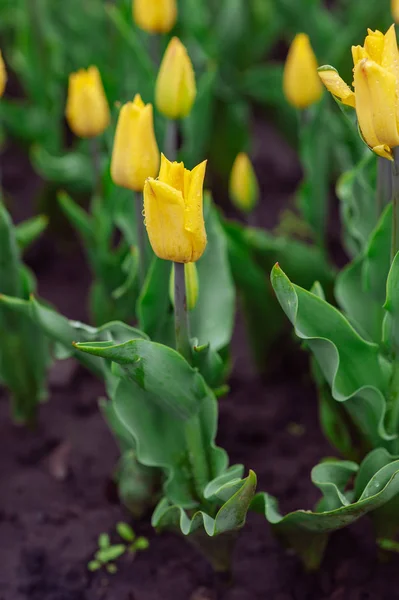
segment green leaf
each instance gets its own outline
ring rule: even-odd
[[[378,217],[378,207],[375,194],[376,180],[376,158],[373,153],[367,152],[359,163],[352,169],[343,174],[338,181],[336,188],[336,192],[340,202],[341,213],[343,222],[345,227],[344,234],[344,240],[347,248],[352,256],[357,256],[367,245],[371,233],[374,229],[376,225]]]
[[[123,544],[116,544],[118,545],[113,545],[107,548],[102,549],[96,552],[95,557],[96,560],[104,564],[117,559],[124,554],[126,550],[126,546]]]
[[[44,215],[38,215],[19,224],[15,227],[15,234],[18,245],[21,250],[22,251],[29,247],[41,234],[46,228],[48,223],[48,218]]]
[[[71,223],[77,230],[84,241],[85,245],[92,246],[94,242],[94,236],[92,219],[85,210],[82,209],[79,205],[75,203],[69,195],[64,192],[60,192],[58,196],[58,200],[64,213]]]
[[[77,344],[81,350],[117,362],[125,375],[120,381],[113,397],[116,413],[135,438],[139,463],[144,465],[161,468],[168,474],[164,488],[167,496],[171,502],[188,509],[196,506],[206,484],[227,467],[227,457],[224,451],[214,446],[217,420],[217,402],[200,375],[176,351],[156,343],[135,340],[118,346],[107,343],[99,344]]]
[[[383,326],[383,342],[392,354],[395,356],[399,356],[399,253],[397,253],[394,258],[388,275],[386,287],[386,298],[384,306],[386,313],[386,315]]]
[[[110,545],[110,538],[108,534],[104,533],[101,533],[98,540],[98,544],[99,548],[104,549],[108,548]]]
[[[328,212],[329,188],[329,174],[331,146],[328,136],[320,135],[320,131],[326,130],[326,112],[327,103],[325,99],[307,111],[306,118],[300,128],[300,155],[304,173],[304,178],[299,189],[299,206],[305,219],[312,229],[314,238],[320,247],[325,247],[326,223]]]
[[[191,516],[181,507],[170,503],[166,498],[162,499],[155,510],[152,519],[153,526],[157,528],[173,528],[178,527],[184,535],[191,535],[199,529],[204,528],[207,535],[212,537],[239,529],[245,524],[247,513],[255,492],[257,481],[255,473],[251,470],[247,478],[241,479],[237,474],[237,468],[232,467],[229,471],[209,483],[205,492],[205,498],[221,497],[223,503],[214,517],[203,511],[197,511]],[[242,471],[243,467],[239,466],[238,471]]]
[[[122,522],[118,522],[116,526],[116,530],[119,536],[127,542],[133,542],[136,536],[131,526],[126,523]]]
[[[70,152],[61,156],[53,156],[44,146],[34,145],[31,150],[31,159],[34,167],[39,174],[47,181],[53,182],[59,186],[72,186],[78,190],[87,192],[93,190],[93,169],[89,157],[83,153],[75,152]]]
[[[356,464],[345,461],[333,461],[320,464],[312,470],[312,482],[322,490],[324,498],[315,512],[300,510],[281,516],[276,499],[269,495],[264,493],[256,495],[250,508],[264,515],[272,527],[276,535],[287,545],[293,548],[299,555],[308,569],[315,569],[320,565],[328,540],[329,533],[352,523],[370,511],[375,511],[390,502],[399,492],[399,461],[396,460],[372,473],[360,496],[351,501],[349,493],[344,491],[351,474],[356,472]],[[358,479],[362,477],[363,464],[358,472]],[[364,462],[370,460],[371,453]]]
[[[386,401],[385,395],[388,387],[388,372],[383,366],[377,345],[362,339],[340,312],[325,301],[297,286],[292,284],[277,264],[273,269],[271,280],[278,299],[284,311],[294,326],[296,334],[304,340],[314,355],[323,373],[331,388],[334,399],[343,402],[351,417],[372,446],[385,445],[397,436],[388,434],[385,427]]]

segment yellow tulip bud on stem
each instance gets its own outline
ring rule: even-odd
[[[157,34],[168,33],[175,25],[177,18],[177,0],[133,0],[133,17],[138,27],[149,33]]]
[[[288,53],[284,70],[283,83],[283,88],[287,101],[296,108],[302,110],[307,108],[321,99],[323,89],[317,71],[318,64],[308,36],[303,33],[299,33],[294,39]]]
[[[133,102],[126,103],[120,111],[115,136],[111,161],[111,176],[115,184],[133,191],[136,214],[137,242],[139,257],[139,269],[140,285],[143,285],[146,274],[146,244],[144,232],[142,191],[147,178],[156,176],[159,169],[160,155],[155,136],[153,121],[153,110],[151,104],[145,105],[138,93]]]
[[[95,137],[103,133],[110,123],[110,111],[102,83],[100,74],[96,66],[91,66],[88,70],[83,69],[70,75],[66,108],[66,118],[70,128],[76,136],[83,138],[90,138]]]
[[[247,154],[243,153],[239,153],[236,158],[233,165],[230,177],[230,197],[235,207],[247,215],[253,211],[259,200],[259,184],[252,164]]]

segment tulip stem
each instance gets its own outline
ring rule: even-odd
[[[392,197],[392,171],[390,163],[386,158],[378,157],[377,162],[377,218],[379,218],[382,213],[384,209],[390,201]]]
[[[90,141],[90,150],[93,168],[94,178],[94,196],[101,196],[101,167],[100,154],[98,142],[97,138],[93,137]]]
[[[143,208],[143,201],[141,192],[134,192],[134,200],[136,216],[136,225],[137,243],[139,258],[138,256],[139,264],[139,275],[140,291],[144,284],[145,279],[146,275],[146,256],[145,233],[144,229]]]
[[[203,490],[211,478],[211,468],[207,460],[207,456],[204,448],[202,426],[200,417],[197,413],[185,422],[185,437],[187,449],[187,456],[191,472],[191,493],[201,506],[206,506],[203,494]],[[175,320],[176,350],[191,364],[192,362],[192,354],[190,338],[186,293],[185,278],[185,264],[174,262],[174,298]]]
[[[185,277],[185,269],[183,263],[174,262],[174,309],[175,325],[176,347],[177,350],[191,365],[192,359],[188,314],[187,305]]]
[[[171,161],[176,161],[177,157],[177,133],[178,135],[177,125],[176,121],[169,119],[168,118],[167,122],[165,138],[165,154],[167,158]]]
[[[393,148],[394,160],[392,163],[392,202],[393,206],[392,227],[391,252],[391,262],[399,250],[399,147]]]

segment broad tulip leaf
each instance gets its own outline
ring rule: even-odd
[[[367,513],[382,508],[399,494],[399,461],[396,460],[380,467],[373,459],[366,468],[370,478],[364,477],[365,469],[362,464],[356,479],[363,482],[360,486],[355,481],[355,490],[361,490],[361,494],[350,500],[351,494],[345,491],[347,482],[357,469],[356,464],[345,461],[330,461],[320,464],[313,469],[311,478],[314,484],[322,490],[323,498],[315,512],[300,510],[281,516],[276,499],[265,493],[256,495],[251,506],[255,511],[265,515],[277,536],[287,545],[294,548],[309,569],[315,569],[320,565],[328,540],[329,533],[352,523]],[[371,462],[378,466],[372,473]],[[370,461],[371,453],[363,463]],[[381,452],[380,448],[373,452]]]
[[[384,306],[386,313],[383,329],[383,342],[393,355],[399,356],[399,348],[399,253],[397,253],[394,258],[388,275],[386,287],[386,300]]]
[[[378,219],[377,204],[375,194],[376,170],[376,158],[373,153],[367,152],[362,160],[352,169],[341,176],[336,187],[336,192],[340,202],[341,211],[344,228],[344,240],[347,248],[351,255],[355,257],[366,247],[371,233],[374,229]]]
[[[38,326],[26,315],[16,312],[2,300],[6,293],[21,299],[21,303],[33,290],[35,283],[34,278],[22,264],[15,229],[3,203],[0,200],[0,328],[1,332],[0,347],[0,379],[9,389],[11,394],[13,415],[15,420],[21,422],[30,422],[34,421],[38,404],[46,399],[46,371],[49,363],[48,342]]]
[[[382,364],[378,345],[368,342],[359,336],[344,316],[339,311],[322,299],[292,283],[277,264],[272,270],[272,283],[281,306],[294,326],[296,334],[304,340],[314,355],[326,379],[330,385],[334,399],[344,403],[352,418],[363,434],[373,446],[384,445],[398,436],[388,433],[385,426],[386,404],[385,396],[387,392],[389,375],[386,368]]]
[[[198,530],[203,528],[208,536],[215,536],[240,529],[245,523],[248,510],[255,493],[257,481],[255,473],[251,470],[247,478],[242,479],[243,466],[238,465],[229,469],[223,474],[211,481],[205,489],[204,497],[214,503],[223,504],[218,508],[215,518],[203,511],[197,511],[191,516],[181,507],[171,504],[165,497],[161,500],[154,512],[152,519],[153,526],[157,528],[178,528],[185,535],[192,535]]]
[[[78,190],[88,192],[93,189],[93,170],[90,159],[87,155],[80,152],[70,152],[61,156],[55,156],[51,154],[42,146],[33,146],[31,152],[31,158],[33,165],[39,174],[47,181],[53,182],[60,186],[68,186]]]
[[[79,349],[119,364],[119,374],[123,374],[114,395],[114,405],[117,414],[136,440],[138,460],[144,465],[161,468],[167,473],[167,480],[164,487],[166,495],[170,502],[186,509],[198,506],[207,484],[227,468],[227,454],[214,445],[217,421],[217,402],[199,373],[194,369],[174,350],[156,343],[143,340],[133,340],[119,346],[106,343],[76,344]]]

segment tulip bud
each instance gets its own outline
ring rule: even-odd
[[[1,50],[0,53],[0,97],[2,97],[4,93],[7,81],[7,74],[5,64],[2,55]]]
[[[319,100],[322,94],[322,85],[317,72],[317,61],[310,43],[309,38],[306,34],[301,33],[296,36],[290,48],[287,58],[284,71],[283,84],[284,93],[288,102],[296,108],[301,109],[305,109]]]
[[[391,0],[391,9],[394,21],[396,22],[394,23],[399,23],[399,0]]]
[[[245,213],[249,214],[255,207],[259,200],[259,185],[252,165],[248,155],[240,152],[237,156],[233,165],[230,177],[230,196],[233,203],[238,209]]]
[[[133,0],[133,17],[138,27],[150,33],[168,33],[175,25],[177,17],[177,7],[176,0]]]
[[[120,111],[115,136],[111,162],[111,175],[115,184],[136,191],[143,191],[145,180],[149,177],[156,177],[159,169],[160,155],[155,136],[153,122],[153,109],[151,104],[144,104],[138,93],[133,102],[126,103]]]
[[[197,268],[195,262],[189,262],[184,265],[187,309],[190,311],[194,309],[197,303],[199,294],[199,281]],[[174,300],[175,274],[174,265],[172,265],[170,280],[169,291],[170,299],[173,306],[174,306]]]
[[[167,117],[171,119],[177,119],[186,117],[190,112],[196,97],[196,88],[195,75],[192,64],[185,47],[178,38],[174,37],[170,42],[167,48],[161,64],[156,84],[155,97],[156,105],[158,110]]]
[[[145,223],[151,245],[155,254],[160,258],[182,263],[195,262],[201,257],[205,249],[207,241],[203,213],[203,184],[206,167],[206,160],[190,171],[185,169],[183,163],[170,162],[161,154],[161,166],[158,179],[147,178],[144,188],[144,205]]]
[[[101,134],[108,126],[110,122],[110,113],[100,74],[96,66],[91,66],[87,70],[83,69],[70,75],[66,111],[66,116],[70,129],[78,136],[84,138],[90,138]]]

